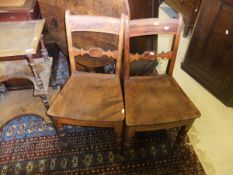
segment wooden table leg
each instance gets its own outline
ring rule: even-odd
[[[0,83],[0,98],[5,96],[7,94],[7,90],[4,84],[2,83]]]
[[[36,68],[36,66],[33,58],[32,55],[27,55],[28,60],[29,64],[29,65],[31,68],[33,74],[35,78],[36,85],[37,85],[41,92],[40,95],[41,93],[40,97],[46,109],[50,108],[49,107],[48,101],[48,97],[47,93],[46,93],[44,88],[43,81],[42,81]]]
[[[41,35],[40,44],[41,42],[41,51],[42,55],[46,62],[47,60],[48,62],[49,58],[48,51],[46,47],[45,46],[43,38],[43,35]]]

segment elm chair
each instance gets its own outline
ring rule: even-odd
[[[114,128],[116,135],[116,141],[119,149],[122,142],[122,133],[124,117],[124,109],[120,80],[121,59],[122,55],[124,38],[124,13],[119,20],[118,18],[95,16],[73,15],[67,9],[65,16],[69,58],[71,69],[71,76],[57,97],[48,111],[48,113],[52,118],[57,130],[64,125],[74,125],[96,127],[110,127]],[[115,35],[119,36],[118,42],[118,46],[116,50],[110,50],[106,51],[101,48],[96,47],[87,49],[79,48],[73,46],[73,42],[72,33],[77,31],[76,35],[83,32],[95,32]],[[105,56],[110,59],[114,59],[116,63],[116,67],[115,74],[108,74],[94,73],[80,72],[76,70],[76,65],[75,56],[87,55],[95,59]]]
[[[196,118],[200,116],[200,113],[194,105],[186,95],[172,76],[177,53],[179,42],[182,23],[182,19],[180,15],[179,18],[173,19],[161,19],[155,18],[149,19],[129,20],[126,16],[125,29],[124,72],[125,70],[124,79],[125,103],[126,123],[124,135],[124,151],[129,150],[131,138],[135,135],[136,132],[149,131],[179,127],[180,129],[176,138],[175,145],[183,142],[184,137]],[[147,35],[155,35],[157,34],[168,34],[173,35],[173,42],[170,51],[167,52],[157,53],[153,51],[146,51],[142,54],[131,54],[129,50],[130,46],[130,38]],[[159,58],[165,58],[169,60],[165,75],[134,77],[130,77],[129,72],[130,67],[129,66],[132,61],[141,59],[154,60]]]

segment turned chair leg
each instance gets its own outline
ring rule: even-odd
[[[117,124],[114,129],[115,130],[116,138],[116,142],[117,152],[121,153],[122,149],[122,142],[123,128],[123,122],[121,122]]]
[[[66,148],[69,144],[68,142],[68,138],[66,136],[65,132],[60,130],[64,125],[61,123],[57,121],[54,121],[54,123],[56,131],[57,134],[62,147],[62,148]]]
[[[185,140],[186,137],[189,130],[192,126],[193,125],[193,121],[188,124],[181,127],[177,135],[175,142],[173,146],[173,151],[174,151],[182,144],[184,144]]]
[[[135,128],[133,127],[127,126],[125,127],[124,138],[123,153],[124,155],[128,155],[127,154],[130,148],[131,140],[135,135]]]

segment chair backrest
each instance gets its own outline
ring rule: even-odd
[[[169,76],[171,76],[173,72],[176,57],[179,44],[181,30],[182,22],[182,18],[180,14],[179,13],[179,18],[164,19],[154,18],[131,20],[126,16],[125,25],[125,37],[124,58],[124,76],[125,80],[130,78],[129,72],[130,66],[130,62],[141,59],[153,60],[157,60],[159,58],[166,58],[169,60],[166,72]],[[130,38],[148,35],[155,35],[157,34],[169,34],[173,35],[173,40],[171,50],[167,52],[158,53],[154,51],[145,51],[145,52],[141,54],[135,53],[137,54],[131,54],[130,51]]]
[[[117,77],[120,77],[121,61],[123,48],[124,36],[124,26],[125,16],[126,15],[122,14],[120,19],[111,17],[99,16],[76,15],[71,15],[69,10],[67,10],[65,14],[66,29],[68,46],[69,57],[71,69],[71,73],[74,73],[76,70],[76,66],[75,57],[78,56],[88,55],[89,56],[97,59],[102,57],[105,56],[112,59],[116,60],[116,68],[115,72]],[[110,50],[106,51],[101,48],[97,47],[90,48],[88,49],[78,48],[73,46],[73,42],[72,33],[74,32],[92,32],[109,34],[118,35],[119,37],[118,42],[118,46],[116,50]]]

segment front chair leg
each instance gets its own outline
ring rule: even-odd
[[[120,122],[119,124],[118,122],[114,129],[115,130],[116,140],[116,144],[117,152],[120,153],[121,153],[122,149],[122,141],[123,127],[123,122]]]
[[[61,131],[61,129],[63,126],[64,125],[57,121],[54,121],[54,123],[56,131],[57,134],[62,147],[62,148],[66,148],[68,145],[68,141],[66,135],[67,134],[63,131]]]
[[[181,127],[178,133],[173,147],[173,151],[174,151],[182,144],[184,144],[187,133],[192,126],[193,122],[193,121],[191,122],[190,123],[186,125]]]
[[[129,151],[130,147],[131,140],[135,135],[135,129],[134,127],[126,126],[125,127],[124,138],[123,153],[125,155],[127,155]]]

